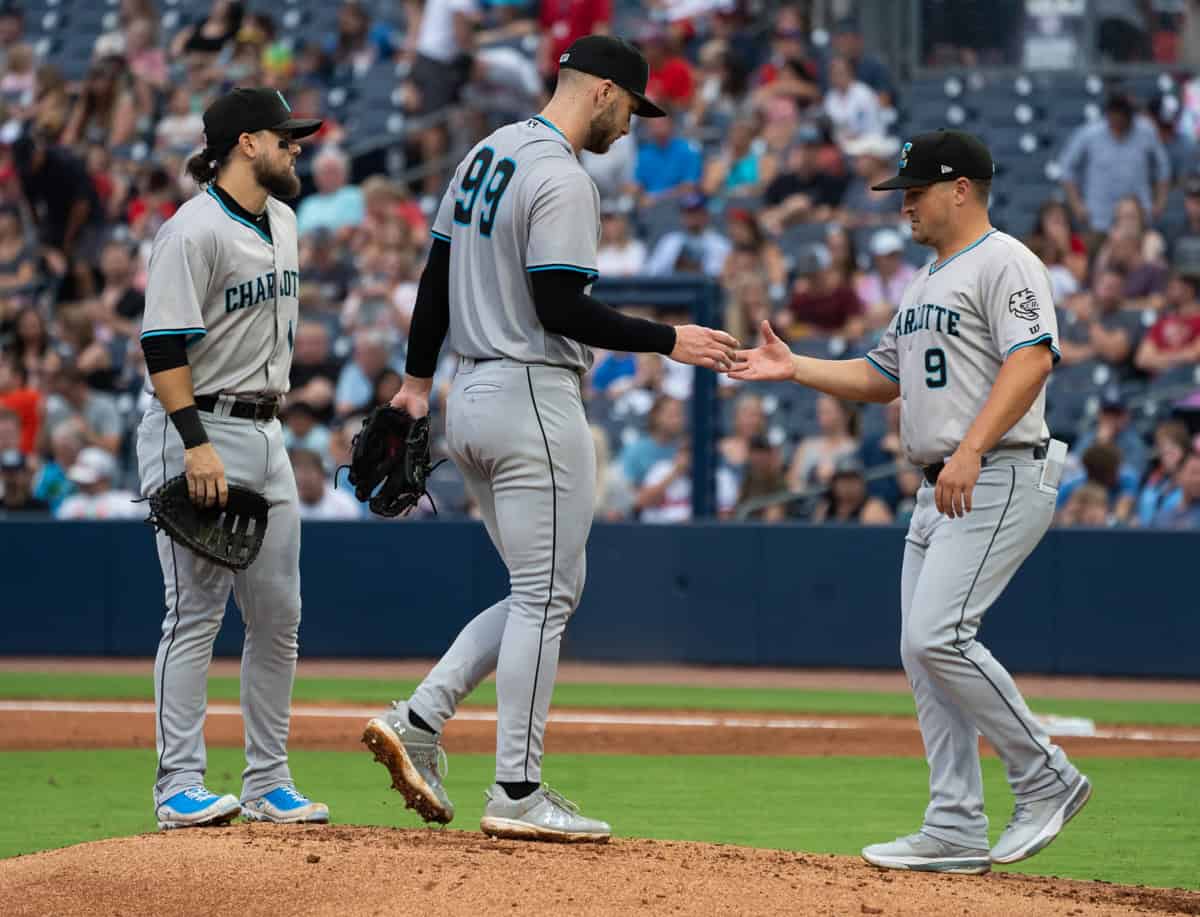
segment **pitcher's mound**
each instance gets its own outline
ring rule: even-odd
[[[303,827],[240,825],[221,829],[191,829],[103,841],[0,861],[0,894],[5,915],[73,915],[244,915],[248,917],[419,915],[478,917],[505,915],[839,915],[1049,915],[1200,914],[1200,894],[995,874],[984,877],[954,877],[876,871],[855,859],[692,843],[618,839],[602,846],[564,846],[491,840],[474,832],[341,826]]]

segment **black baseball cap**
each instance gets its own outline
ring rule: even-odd
[[[645,92],[649,75],[648,64],[642,54],[633,44],[623,39],[606,35],[589,35],[576,40],[559,58],[560,69],[567,68],[587,73],[613,82],[633,95],[639,104],[634,113],[641,117],[664,117],[667,113],[645,97]]]
[[[238,88],[222,96],[210,105],[203,115],[207,151],[222,155],[236,144],[241,134],[267,130],[290,133],[295,140],[314,134],[324,123],[319,119],[291,118],[291,108],[279,90],[263,88]]]
[[[942,129],[915,136],[902,147],[898,175],[884,182],[872,186],[872,190],[891,190],[921,187],[962,177],[978,180],[991,180],[994,173],[994,164],[988,148],[978,137],[963,131]]]

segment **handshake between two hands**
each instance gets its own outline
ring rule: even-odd
[[[761,325],[761,345],[751,349],[742,349],[739,341],[723,331],[695,325],[676,326],[676,344],[669,357],[678,362],[704,367],[725,373],[734,379],[760,381],[779,381],[793,378],[793,355],[788,345],[775,335],[768,322],[764,320]]]

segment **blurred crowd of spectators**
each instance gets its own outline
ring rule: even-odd
[[[429,0],[405,4],[405,28],[373,19],[366,4],[341,2],[334,34],[282,42],[271,5],[217,0],[193,21],[166,30],[156,0],[121,0],[116,28],[98,37],[85,78],[73,84],[25,40],[21,8],[0,1],[0,512],[36,511],[66,518],[141,517],[131,442],[147,398],[139,336],[149,246],[157,229],[194,190],[182,164],[201,144],[201,112],[216,95],[233,85],[266,84],[285,92],[297,116],[324,116],[326,124],[302,155],[306,191],[299,203],[302,314],[284,423],[306,518],[362,518],[365,509],[334,482],[364,413],[396,392],[432,213],[459,152],[489,129],[537,110],[553,86],[558,56],[576,37],[614,27],[611,0]],[[603,277],[704,275],[724,290],[724,326],[750,346],[765,318],[800,351],[850,357],[871,347],[925,256],[908,241],[897,192],[873,192],[869,185],[894,172],[904,89],[868,49],[853,18],[814,32],[807,3],[651,0],[633,35],[651,65],[648,92],[671,116],[640,122],[603,157],[582,155],[603,202],[599,269]],[[1200,363],[1200,170],[1189,109],[1112,95],[1102,120],[1082,126],[1064,153],[1062,203],[1048,200],[1028,241],[1050,268],[1061,316],[1063,366],[1104,366],[1114,387],[1087,429],[1063,431],[1080,457],[1062,491],[1062,523],[1200,527],[1200,460],[1186,424],[1169,419],[1145,436],[1132,421],[1121,382],[1190,370]],[[721,518],[884,523],[907,518],[920,477],[900,456],[897,403],[874,414],[829,398],[813,399],[806,414],[782,410],[780,395],[723,380],[716,492]],[[599,517],[673,523],[691,517],[691,457],[687,432],[691,371],[653,355],[600,353],[585,386],[598,455]],[[384,63],[409,121],[405,178],[359,173],[331,98]],[[431,487],[443,516],[473,513],[449,464]],[[1169,232],[1158,228],[1170,187],[1186,191],[1187,223]],[[435,397],[443,395],[455,363],[448,353],[439,369]],[[788,492],[801,496],[786,503],[760,499]]]

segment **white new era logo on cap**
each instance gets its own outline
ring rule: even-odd
[[[942,175],[948,174],[954,171],[952,167],[947,165],[943,164],[940,167]]]
[[[569,58],[569,53],[563,53],[559,59],[559,64],[565,63]]]

